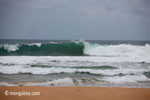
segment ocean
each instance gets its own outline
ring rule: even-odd
[[[0,86],[77,86],[112,87],[120,87],[143,88],[150,88],[150,41],[103,41],[95,40],[91,41],[87,40],[83,41],[84,40],[0,40]]]

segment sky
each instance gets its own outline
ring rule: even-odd
[[[83,39],[84,40],[150,40],[150,0],[0,0],[0,39],[44,39],[77,40]]]

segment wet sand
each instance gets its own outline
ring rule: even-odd
[[[0,100],[150,100],[150,88],[115,88],[95,87],[29,87],[20,86],[16,87],[0,87]],[[26,92],[26,96],[18,96],[20,95],[16,93],[18,92],[21,92],[25,94]],[[27,92],[30,93],[30,97],[29,94],[27,97]]]

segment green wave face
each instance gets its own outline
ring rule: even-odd
[[[40,44],[42,45],[38,47],[37,45],[20,45],[17,50],[13,51],[9,51],[7,50],[3,47],[0,48],[0,56],[4,56],[7,55],[5,56],[12,55],[10,56],[15,55],[23,55],[38,56],[68,56],[66,55],[74,56],[78,56],[83,55],[84,44],[82,42],[78,43],[70,42],[68,43],[62,43],[54,44],[50,43],[46,44]]]

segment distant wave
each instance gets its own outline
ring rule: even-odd
[[[127,44],[111,45],[103,45],[95,43],[91,43],[83,41],[70,41],[72,42],[58,43],[52,43],[54,42],[46,43],[41,43],[23,44],[6,44],[0,45],[0,56],[27,56],[25,55],[30,56],[82,56],[86,55],[93,56],[114,57],[140,57],[150,56],[150,45],[148,44],[147,44],[144,46],[131,45]]]

